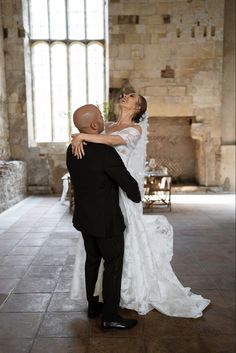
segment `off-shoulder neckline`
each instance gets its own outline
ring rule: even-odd
[[[120,132],[131,128],[132,129],[134,129],[137,133],[141,135],[140,131],[136,128],[133,126],[128,126],[128,127],[118,130],[116,130],[108,134],[112,134],[116,132]],[[112,124],[110,125],[115,124],[115,122],[111,122]],[[139,127],[139,124],[135,124],[133,125],[138,125]]]

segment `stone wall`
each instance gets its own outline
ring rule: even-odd
[[[145,1],[139,0],[110,0],[110,87],[115,88],[122,87],[122,80],[128,80],[135,90],[146,97],[148,101],[149,116],[172,117],[192,116],[196,118],[196,122],[192,128],[192,138],[196,139],[196,179],[200,185],[220,185],[220,154],[221,134],[220,129],[221,109],[222,61],[224,10],[224,1],[208,0],[181,1],[163,0],[156,1],[150,0]]]
[[[223,74],[222,105],[222,117],[221,121],[222,137],[222,145],[235,145],[236,140],[235,139],[235,0],[227,0],[225,3],[225,13],[224,34],[224,41],[223,64]]]
[[[66,170],[65,156],[66,144],[48,144],[48,146],[43,145],[40,147],[36,145],[33,136],[32,101],[30,86],[31,82],[31,77],[29,56],[27,11],[27,1],[15,0],[9,0],[7,1],[2,1],[2,15],[3,25],[6,30],[6,35],[4,41],[5,58],[6,64],[5,68],[6,80],[6,88],[8,99],[8,114],[10,135],[11,155],[12,159],[23,160],[27,162],[27,177],[28,191],[31,193],[60,193],[62,189],[61,177],[65,174]],[[25,84],[28,80],[28,85]]]
[[[226,149],[222,153],[221,138],[227,138],[223,143],[232,143],[231,133],[232,119],[225,122],[221,110],[224,18],[224,1],[206,0],[109,0],[109,32],[110,88],[119,89],[125,80],[141,94],[145,95],[148,101],[149,115],[164,118],[194,117],[190,130],[191,138],[194,139],[196,157],[194,163],[196,170],[196,179],[200,185],[223,185],[227,177],[232,178],[232,170],[226,172],[226,166],[230,165],[228,155],[224,169],[222,163]],[[66,144],[42,144],[37,146],[33,140],[32,127],[32,100],[25,81],[31,82],[27,33],[28,29],[27,22],[22,19],[27,1],[15,0],[1,1],[2,7],[2,18],[4,30],[4,40],[0,37],[0,76],[6,78],[6,89],[3,78],[0,85],[0,126],[3,133],[0,137],[0,146],[4,159],[10,158],[24,160],[27,164],[28,189],[32,193],[60,193],[62,188],[61,177],[66,172],[65,158]],[[234,76],[230,74],[230,66],[225,55],[224,62],[228,77],[224,84]],[[11,155],[8,142],[7,111],[9,120]],[[226,11],[226,23],[232,12]],[[3,49],[5,53],[5,68],[4,70]],[[227,126],[227,131],[222,129],[222,125]],[[225,107],[229,106],[225,99]],[[6,107],[6,94],[8,98]],[[229,46],[225,45],[225,51]]]
[[[26,163],[21,161],[17,161],[3,162],[0,161],[0,201],[1,199],[0,206],[0,212],[1,212],[20,201],[26,196],[27,186],[26,182],[27,178],[26,173]]]
[[[0,16],[0,160],[3,159],[8,160],[10,157],[9,133],[8,126],[7,107],[6,90],[5,67],[5,62],[4,51],[3,40],[4,30],[2,30],[3,27],[1,14]],[[1,13],[1,3],[0,1],[0,15]]]
[[[221,127],[222,135],[221,158],[221,183],[226,191],[231,191],[235,190],[235,141],[236,143],[235,136],[235,0],[227,0],[225,3],[225,14],[224,37],[223,73],[222,106],[222,112]]]
[[[221,168],[221,185],[223,186],[223,190],[227,192],[231,192],[236,190],[236,177],[235,173],[236,159],[236,152],[235,145],[222,145],[221,148],[221,161],[222,159]]]
[[[11,158],[19,160],[24,160],[27,153],[27,130],[26,107],[26,89],[24,63],[24,39],[21,30],[23,27],[22,10],[21,1],[17,0],[18,1],[2,1],[2,16],[3,26],[5,29],[4,48],[5,54],[5,65],[6,87],[8,110],[8,116],[11,150]]]

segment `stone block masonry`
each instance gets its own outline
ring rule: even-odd
[[[193,0],[109,0],[109,34],[110,88],[117,91],[126,79],[137,92],[146,96],[149,109],[149,116],[166,118],[194,117],[195,121],[191,128],[192,138],[196,140],[195,160],[197,181],[201,185],[226,185],[229,177],[231,186],[233,178],[228,167],[232,148],[226,147],[235,143],[233,123],[234,117],[232,105],[235,92],[232,88],[233,72],[233,37],[230,33],[234,27],[233,10],[234,0]],[[24,160],[27,164],[27,183],[29,193],[61,193],[61,177],[66,172],[65,159],[66,144],[37,146],[34,142],[32,117],[30,113],[32,106],[32,100],[27,91],[26,81],[31,82],[30,70],[24,66],[29,58],[29,50],[27,42],[28,25],[23,22],[23,11],[27,4],[27,0],[0,0],[0,39],[0,160]],[[224,95],[222,111],[222,90]],[[10,174],[13,179],[13,169]],[[5,177],[1,176],[1,183]]]
[[[26,163],[21,161],[12,161],[8,162],[0,161],[0,212],[1,212],[8,208],[12,206],[23,199],[26,195],[27,185],[26,167]]]
[[[196,169],[195,174],[197,183],[207,186],[220,184],[220,177],[219,173],[221,160],[219,153],[221,142],[220,122],[222,118],[220,109],[222,96],[222,67],[224,31],[224,0],[217,1],[213,0],[176,1],[168,0],[163,1],[143,0],[110,1],[109,8],[110,29],[109,34],[109,48],[112,55],[112,64],[110,68],[110,83],[111,89],[121,88],[123,80],[128,80],[136,92],[146,96],[148,103],[148,114],[152,117],[174,118],[191,116],[201,124],[201,137],[194,133],[194,139],[196,139],[195,163]],[[132,49],[135,45],[138,50]],[[153,145],[150,150],[155,150]],[[195,126],[196,131],[200,130]]]

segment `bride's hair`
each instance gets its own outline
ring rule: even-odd
[[[135,113],[132,119],[135,123],[137,123],[141,122],[144,118],[142,117],[145,112],[146,112],[147,108],[147,102],[145,98],[143,96],[139,95],[139,101],[140,99],[139,105],[139,109],[140,107],[139,111]]]

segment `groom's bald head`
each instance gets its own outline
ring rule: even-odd
[[[99,133],[103,131],[104,127],[104,123],[102,115],[100,111],[96,106],[91,104],[87,104],[87,105],[82,106],[76,110],[75,111],[73,115],[73,120],[74,124],[79,131],[83,133]]]

